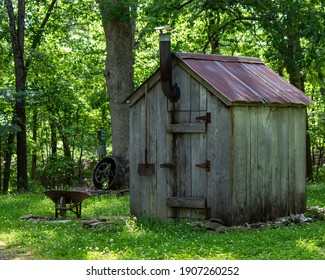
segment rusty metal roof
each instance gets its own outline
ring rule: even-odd
[[[282,77],[269,68],[258,58],[240,57],[204,54],[182,53],[175,53],[173,54],[207,83],[211,86],[225,99],[230,103],[234,103],[241,102],[245,103],[284,104],[301,104],[306,105],[313,104],[313,101],[306,96],[303,92],[284,80]]]

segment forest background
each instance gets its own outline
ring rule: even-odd
[[[172,51],[260,57],[266,64],[313,99],[316,103],[307,110],[308,125],[307,138],[308,160],[307,177],[311,180],[323,180],[325,176],[324,162],[325,158],[325,84],[324,80],[325,70],[325,0],[319,0],[214,0],[171,0],[167,1],[141,0],[37,0],[31,1],[17,0],[0,0],[0,192],[5,193],[16,191],[78,186],[89,183],[94,166],[98,161],[97,148],[97,131],[101,126],[108,134],[107,142],[108,154],[112,154],[112,120],[110,95],[105,79],[105,67],[107,40],[105,36],[102,4],[107,2],[111,17],[131,22],[133,68],[134,74],[132,84],[135,89],[159,67],[158,33],[154,28],[163,25],[172,26]],[[24,61],[22,76],[25,80],[24,87],[17,85],[17,64],[23,55]],[[21,159],[19,141],[24,129],[26,134],[26,159]],[[28,182],[21,182],[21,166],[27,170]],[[121,81],[126,73],[117,73]],[[22,48],[14,42],[23,41]],[[24,14],[19,13],[23,5]]]

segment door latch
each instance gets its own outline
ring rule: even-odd
[[[209,160],[206,161],[202,163],[199,163],[195,165],[196,167],[205,169],[207,171],[205,172],[210,172],[211,168],[211,161]]]
[[[206,122],[207,123],[211,123],[211,113],[209,112],[207,112],[206,115],[200,116],[195,118],[198,120],[201,120]]]

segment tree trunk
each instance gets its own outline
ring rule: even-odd
[[[25,18],[25,0],[18,0],[18,6],[17,29],[16,25],[13,5],[11,0],[6,0],[6,6],[8,14],[13,53],[14,58],[16,85],[16,92],[17,92],[15,108],[15,117],[14,122],[18,125],[20,130],[17,134],[17,190],[28,190],[27,164],[27,148],[26,125],[25,95],[24,93],[26,85],[27,70],[24,61],[24,40]]]
[[[7,194],[8,193],[10,178],[11,163],[12,155],[12,151],[14,142],[15,134],[11,132],[9,132],[7,143],[4,160],[5,158],[5,160],[3,180],[3,187],[2,192],[3,194]]]
[[[18,8],[17,17],[15,14],[12,0],[5,0],[5,3],[9,20],[9,30],[11,38],[15,70],[16,88],[17,98],[16,96],[15,112],[16,114],[14,122],[20,129],[17,135],[17,190],[28,190],[27,153],[27,142],[26,119],[26,113],[25,96],[27,73],[31,63],[32,55],[28,57],[26,64],[24,58],[25,20],[25,4],[26,0],[18,0]],[[52,1],[43,20],[32,41],[31,48],[33,52],[40,43],[41,38],[52,11],[54,9],[57,0],[52,0]]]
[[[63,145],[64,155],[67,159],[72,159],[71,151],[70,146],[69,139],[66,135],[62,134],[61,137]]]
[[[16,115],[16,123],[20,129],[17,135],[17,188],[19,191],[23,190],[28,191],[27,163],[27,140],[26,121],[26,117],[25,96],[17,97],[15,109]],[[20,91],[17,89],[18,93]],[[24,83],[26,82],[21,82]]]
[[[57,127],[55,123],[53,122],[52,121],[50,125],[51,137],[51,158],[56,158],[57,154]]]
[[[33,113],[32,132],[32,138],[34,145],[32,153],[31,172],[31,178],[35,180],[37,177],[37,155],[36,146],[37,138],[38,120],[38,113],[37,108],[34,108]]]
[[[122,164],[126,175],[128,173],[129,153],[129,110],[128,105],[124,102],[129,95],[133,92],[133,56],[132,52],[133,46],[133,20],[130,11],[128,1],[122,0],[100,0],[99,5],[102,17],[102,22],[104,29],[106,41],[107,57],[105,65],[105,75],[108,91],[108,95],[110,106],[110,110],[112,133],[112,142],[113,154]],[[125,183],[128,185],[128,178]]]

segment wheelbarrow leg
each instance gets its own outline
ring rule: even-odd
[[[60,201],[59,199],[55,205],[55,219],[57,219],[58,218],[59,210]]]
[[[60,215],[63,217],[67,216],[66,215],[67,210],[64,208],[66,208],[66,204],[65,199],[62,195],[60,198]]]
[[[81,203],[80,203],[76,205],[76,211],[77,219],[81,219]]]

